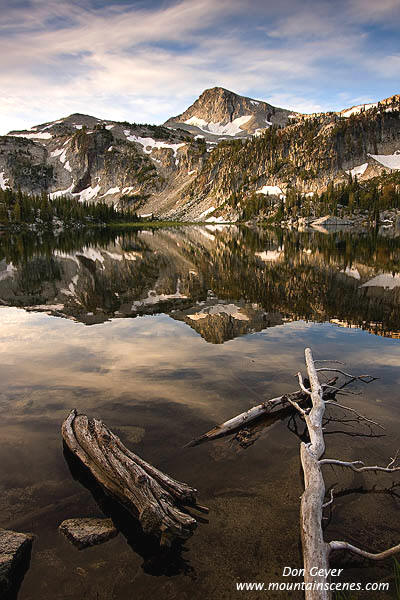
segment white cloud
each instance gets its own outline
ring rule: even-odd
[[[123,120],[160,122],[186,108],[205,88],[219,85],[247,95],[253,95],[279,105],[307,112],[340,108],[340,93],[345,85],[353,85],[353,72],[391,78],[398,74],[400,55],[387,56],[365,52],[366,34],[360,30],[359,23],[395,15],[397,0],[382,0],[377,8],[372,0],[354,0],[341,4],[341,11],[326,3],[297,4],[284,0],[277,6],[267,6],[259,0],[250,3],[239,0],[184,0],[154,8],[137,8],[132,4],[108,5],[101,9],[91,9],[88,1],[31,0],[29,9],[14,4],[2,13],[0,28],[0,54],[8,59],[1,62],[0,132],[29,126],[75,112],[89,112],[100,117]],[[342,85],[337,98],[324,99],[324,86],[336,80]]]

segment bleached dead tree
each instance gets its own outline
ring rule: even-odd
[[[333,490],[330,490],[330,499],[325,502],[325,485],[321,468],[327,464],[349,468],[357,472],[371,471],[391,473],[400,470],[398,464],[398,453],[386,467],[378,466],[367,466],[361,461],[345,461],[323,458],[325,447],[323,428],[323,420],[327,406],[335,407],[356,417],[357,421],[362,421],[369,425],[383,429],[380,424],[359,413],[354,409],[340,404],[336,401],[336,394],[342,393],[349,384],[355,381],[369,383],[377,378],[366,375],[353,376],[339,368],[326,367],[316,368],[311,351],[307,347],[305,354],[308,377],[308,382],[304,381],[300,373],[298,375],[300,390],[268,400],[216,426],[206,433],[191,441],[187,446],[194,446],[204,441],[212,440],[236,431],[243,432],[248,425],[267,415],[275,415],[291,406],[301,415],[305,422],[309,441],[301,443],[300,452],[305,488],[302,496],[300,513],[302,546],[303,550],[305,590],[306,600],[327,600],[332,597],[329,588],[329,556],[335,550],[346,550],[373,560],[384,559],[400,551],[400,544],[389,549],[375,554],[356,547],[344,541],[324,542],[322,524],[323,509],[332,504],[334,500]],[[335,377],[325,383],[320,383],[318,372],[334,373]],[[341,385],[337,385],[338,374],[344,376],[347,380]],[[334,363],[339,361],[317,361]]]
[[[195,446],[205,441],[216,439],[242,428],[266,415],[274,415],[290,406],[293,401],[299,404],[306,402],[310,397],[301,389],[289,394],[283,395],[267,400],[260,404],[251,408],[244,412],[214,427],[211,430],[189,442],[186,447]],[[334,385],[338,377],[335,377],[322,386],[323,394],[325,399],[332,398],[332,392],[335,390]]]
[[[323,458],[325,446],[322,424],[326,406],[331,404],[354,413],[354,409],[340,405],[330,400],[324,400],[323,388],[319,380],[318,372],[339,372],[348,377],[352,376],[338,369],[322,368],[316,369],[311,351],[308,347],[305,351],[305,358],[310,385],[310,389],[306,388],[300,373],[298,375],[300,387],[311,398],[311,408],[307,409],[302,408],[295,400],[288,398],[293,407],[300,413],[306,424],[309,436],[309,443],[301,442],[300,454],[304,477],[304,491],[301,498],[300,519],[304,568],[305,594],[306,600],[327,600],[332,597],[329,588],[329,555],[335,550],[345,550],[373,560],[378,560],[386,558],[400,551],[400,544],[378,553],[371,553],[356,547],[344,541],[332,541],[328,543],[324,541],[322,526],[322,517],[323,509],[333,502],[333,492],[329,501],[325,503],[325,485],[322,470],[323,466],[327,464],[347,467],[357,472],[372,471],[381,471],[389,473],[400,471],[400,467],[397,463],[398,455],[393,458],[386,467],[378,466],[365,466],[362,461],[355,461],[349,462],[335,459]],[[364,380],[362,375],[359,379]],[[357,414],[361,418],[365,418]]]

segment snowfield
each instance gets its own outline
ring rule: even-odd
[[[398,274],[394,275],[390,273],[384,273],[375,277],[362,285],[361,286],[362,288],[367,287],[382,287],[388,289],[393,289],[396,287],[400,287],[400,277]]]
[[[368,155],[382,165],[388,168],[393,169],[400,169],[400,154],[386,155],[376,155],[368,154]]]
[[[266,262],[273,262],[279,260],[280,258],[283,254],[283,250],[268,250],[266,251],[260,252],[256,252],[255,255],[263,261]]]
[[[346,173],[352,176],[353,177],[358,176],[362,176],[366,170],[368,166],[368,163],[364,163],[364,164],[357,166],[350,170],[346,170]]]
[[[199,217],[200,219],[206,216],[210,213],[214,211],[215,209],[215,207],[213,206],[211,206],[199,215]]]
[[[100,189],[100,185],[98,185],[93,188],[91,186],[85,189],[79,193],[71,193],[74,186],[73,182],[70,187],[66,189],[53,192],[49,194],[50,199],[54,199],[60,197],[64,195],[70,195],[75,198],[77,198],[81,202],[88,201],[98,196]]]
[[[12,263],[8,263],[6,266],[5,270],[1,270],[0,273],[0,281],[4,280],[7,278],[12,277],[14,272],[17,270],[13,265]]]
[[[120,192],[120,188],[118,186],[116,187],[110,188],[109,190],[104,193],[101,197],[106,197],[104,196],[115,194]]]
[[[51,152],[50,156],[53,157],[59,157],[59,160],[64,164],[66,160],[66,149],[60,148],[62,149],[57,149]],[[70,170],[67,166],[64,167]]]
[[[378,103],[371,103],[369,104],[364,104],[356,106],[354,106],[340,113],[342,117],[348,118],[349,117],[355,114],[359,114],[360,112],[369,110],[369,109],[377,107]]]
[[[70,184],[72,185],[68,188],[64,190],[61,190],[53,192],[49,194],[50,199],[55,199],[64,195],[71,194],[72,196],[72,190],[74,186],[74,184]]]
[[[175,157],[178,149],[186,145],[184,144],[186,143],[168,144],[162,141],[157,141],[152,138],[143,138],[139,136],[131,135],[131,132],[128,130],[124,130],[124,133],[128,141],[134,142],[138,143],[143,146],[143,151],[148,154],[152,153],[153,148],[161,148],[172,149]]]
[[[8,136],[15,137],[21,137],[29,139],[48,139],[52,138],[52,135],[48,132],[37,132],[33,133],[25,133],[11,134],[7,134]]]
[[[359,272],[357,268],[351,267],[345,267],[347,268],[341,271],[350,277],[354,278],[355,279],[360,280],[361,277]]]
[[[100,189],[100,185],[97,185],[93,188],[90,186],[82,191],[82,192],[76,194],[72,194],[75,196],[79,196],[79,201],[81,202],[88,201],[93,198],[97,197],[98,194]]]
[[[208,223],[212,223],[227,224],[226,218],[225,220],[224,217],[220,216],[218,217],[212,216],[206,219],[207,224]]]
[[[279,196],[280,199],[284,199],[285,195],[279,186],[270,186],[266,185],[256,191],[257,194],[274,195]]]
[[[185,124],[192,125],[197,127],[206,133],[210,133],[214,135],[223,135],[234,136],[243,133],[243,129],[240,128],[252,118],[252,114],[248,116],[239,117],[230,122],[226,124],[222,124],[221,122],[209,122],[209,123],[202,119],[194,116],[189,119],[185,121]]]
[[[8,185],[8,178],[6,178],[4,177],[5,173],[3,172],[1,172],[0,175],[0,187],[2,190],[6,190],[9,186]]]

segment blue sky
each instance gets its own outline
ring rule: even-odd
[[[184,110],[204,89],[218,85],[248,96],[266,100],[276,105],[304,112],[341,109],[356,104],[383,98],[399,92],[400,54],[400,0],[390,0],[155,0],[141,1],[65,0],[0,0],[1,15],[0,30],[1,79],[0,96],[0,133],[56,119],[74,112],[80,112],[111,119],[159,123]]]

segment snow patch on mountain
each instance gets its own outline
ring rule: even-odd
[[[213,223],[226,224],[227,222],[225,218],[221,216],[218,217],[212,216],[206,219],[207,224],[208,223]]]
[[[1,270],[0,273],[0,281],[4,280],[7,278],[12,277],[14,272],[18,270],[13,266],[13,264],[12,263],[8,263],[6,266],[5,270]]]
[[[17,133],[13,134],[13,133],[6,135],[13,137],[21,137],[29,139],[48,139],[52,138],[52,135],[48,132],[42,132],[38,131],[40,132],[28,133]]]
[[[350,277],[351,277],[355,279],[360,280],[361,277],[358,269],[353,267],[347,267],[341,271]]]
[[[120,188],[117,186],[112,188],[111,188],[106,191],[101,197],[106,197],[104,196],[115,194],[120,192]]]
[[[93,188],[90,186],[79,193],[77,194],[72,194],[75,196],[79,196],[79,201],[82,202],[88,201],[96,197],[98,194],[100,190],[100,185],[98,184]]]
[[[370,103],[368,104],[363,104],[356,106],[354,106],[348,109],[341,112],[340,115],[343,117],[347,118],[355,114],[359,114],[360,113],[376,107],[378,106],[378,103]]]
[[[396,153],[392,155],[378,155],[368,154],[368,157],[369,156],[379,163],[385,167],[392,169],[400,169],[400,153]]]
[[[185,124],[192,125],[197,127],[206,133],[210,133],[216,135],[223,135],[234,136],[244,132],[241,127],[249,121],[252,117],[252,115],[248,115],[239,117],[230,122],[226,124],[222,124],[221,122],[208,122],[203,119],[194,116],[189,119],[185,121]]]
[[[64,164],[66,160],[66,151],[68,151],[64,148],[60,148],[62,149],[57,149],[51,152],[50,155],[52,157],[59,157],[59,160]],[[65,166],[65,169],[66,167],[69,171],[68,167]]]
[[[346,173],[352,176],[353,177],[358,176],[362,176],[365,172],[368,166],[368,163],[364,163],[364,164],[357,166],[350,170],[346,170]]]
[[[9,178],[5,178],[5,174],[6,173],[2,172],[0,174],[0,187],[2,190],[6,190],[9,186],[8,185]]]
[[[50,199],[55,199],[65,195],[69,195],[77,199],[81,202],[85,202],[97,197],[100,190],[100,185],[97,185],[93,188],[90,186],[82,191],[77,193],[71,193],[74,186],[73,182],[70,187],[64,190],[55,191],[49,194]]]
[[[266,262],[273,262],[278,260],[283,254],[283,250],[269,250],[261,252],[256,252],[255,255],[263,261]]]
[[[74,184],[70,184],[72,185],[68,188],[64,190],[60,190],[53,192],[49,194],[50,199],[54,199],[58,198],[62,196],[71,194],[72,196],[72,190],[74,186]]]
[[[390,273],[383,273],[364,283],[361,287],[382,287],[388,289],[393,289],[396,287],[400,287],[400,274],[393,275]]]
[[[185,145],[185,143],[169,144],[162,141],[157,141],[149,137],[145,138],[138,136],[133,135],[129,130],[124,130],[124,133],[128,141],[134,142],[138,143],[143,146],[143,150],[146,154],[150,154],[154,148],[161,148],[172,149],[175,157],[176,156],[177,150]]]
[[[215,207],[213,206],[211,206],[200,214],[199,217],[200,219],[206,216],[215,210]]]
[[[257,194],[274,195],[279,196],[280,199],[284,199],[285,195],[279,186],[265,185],[263,187],[256,191]]]

